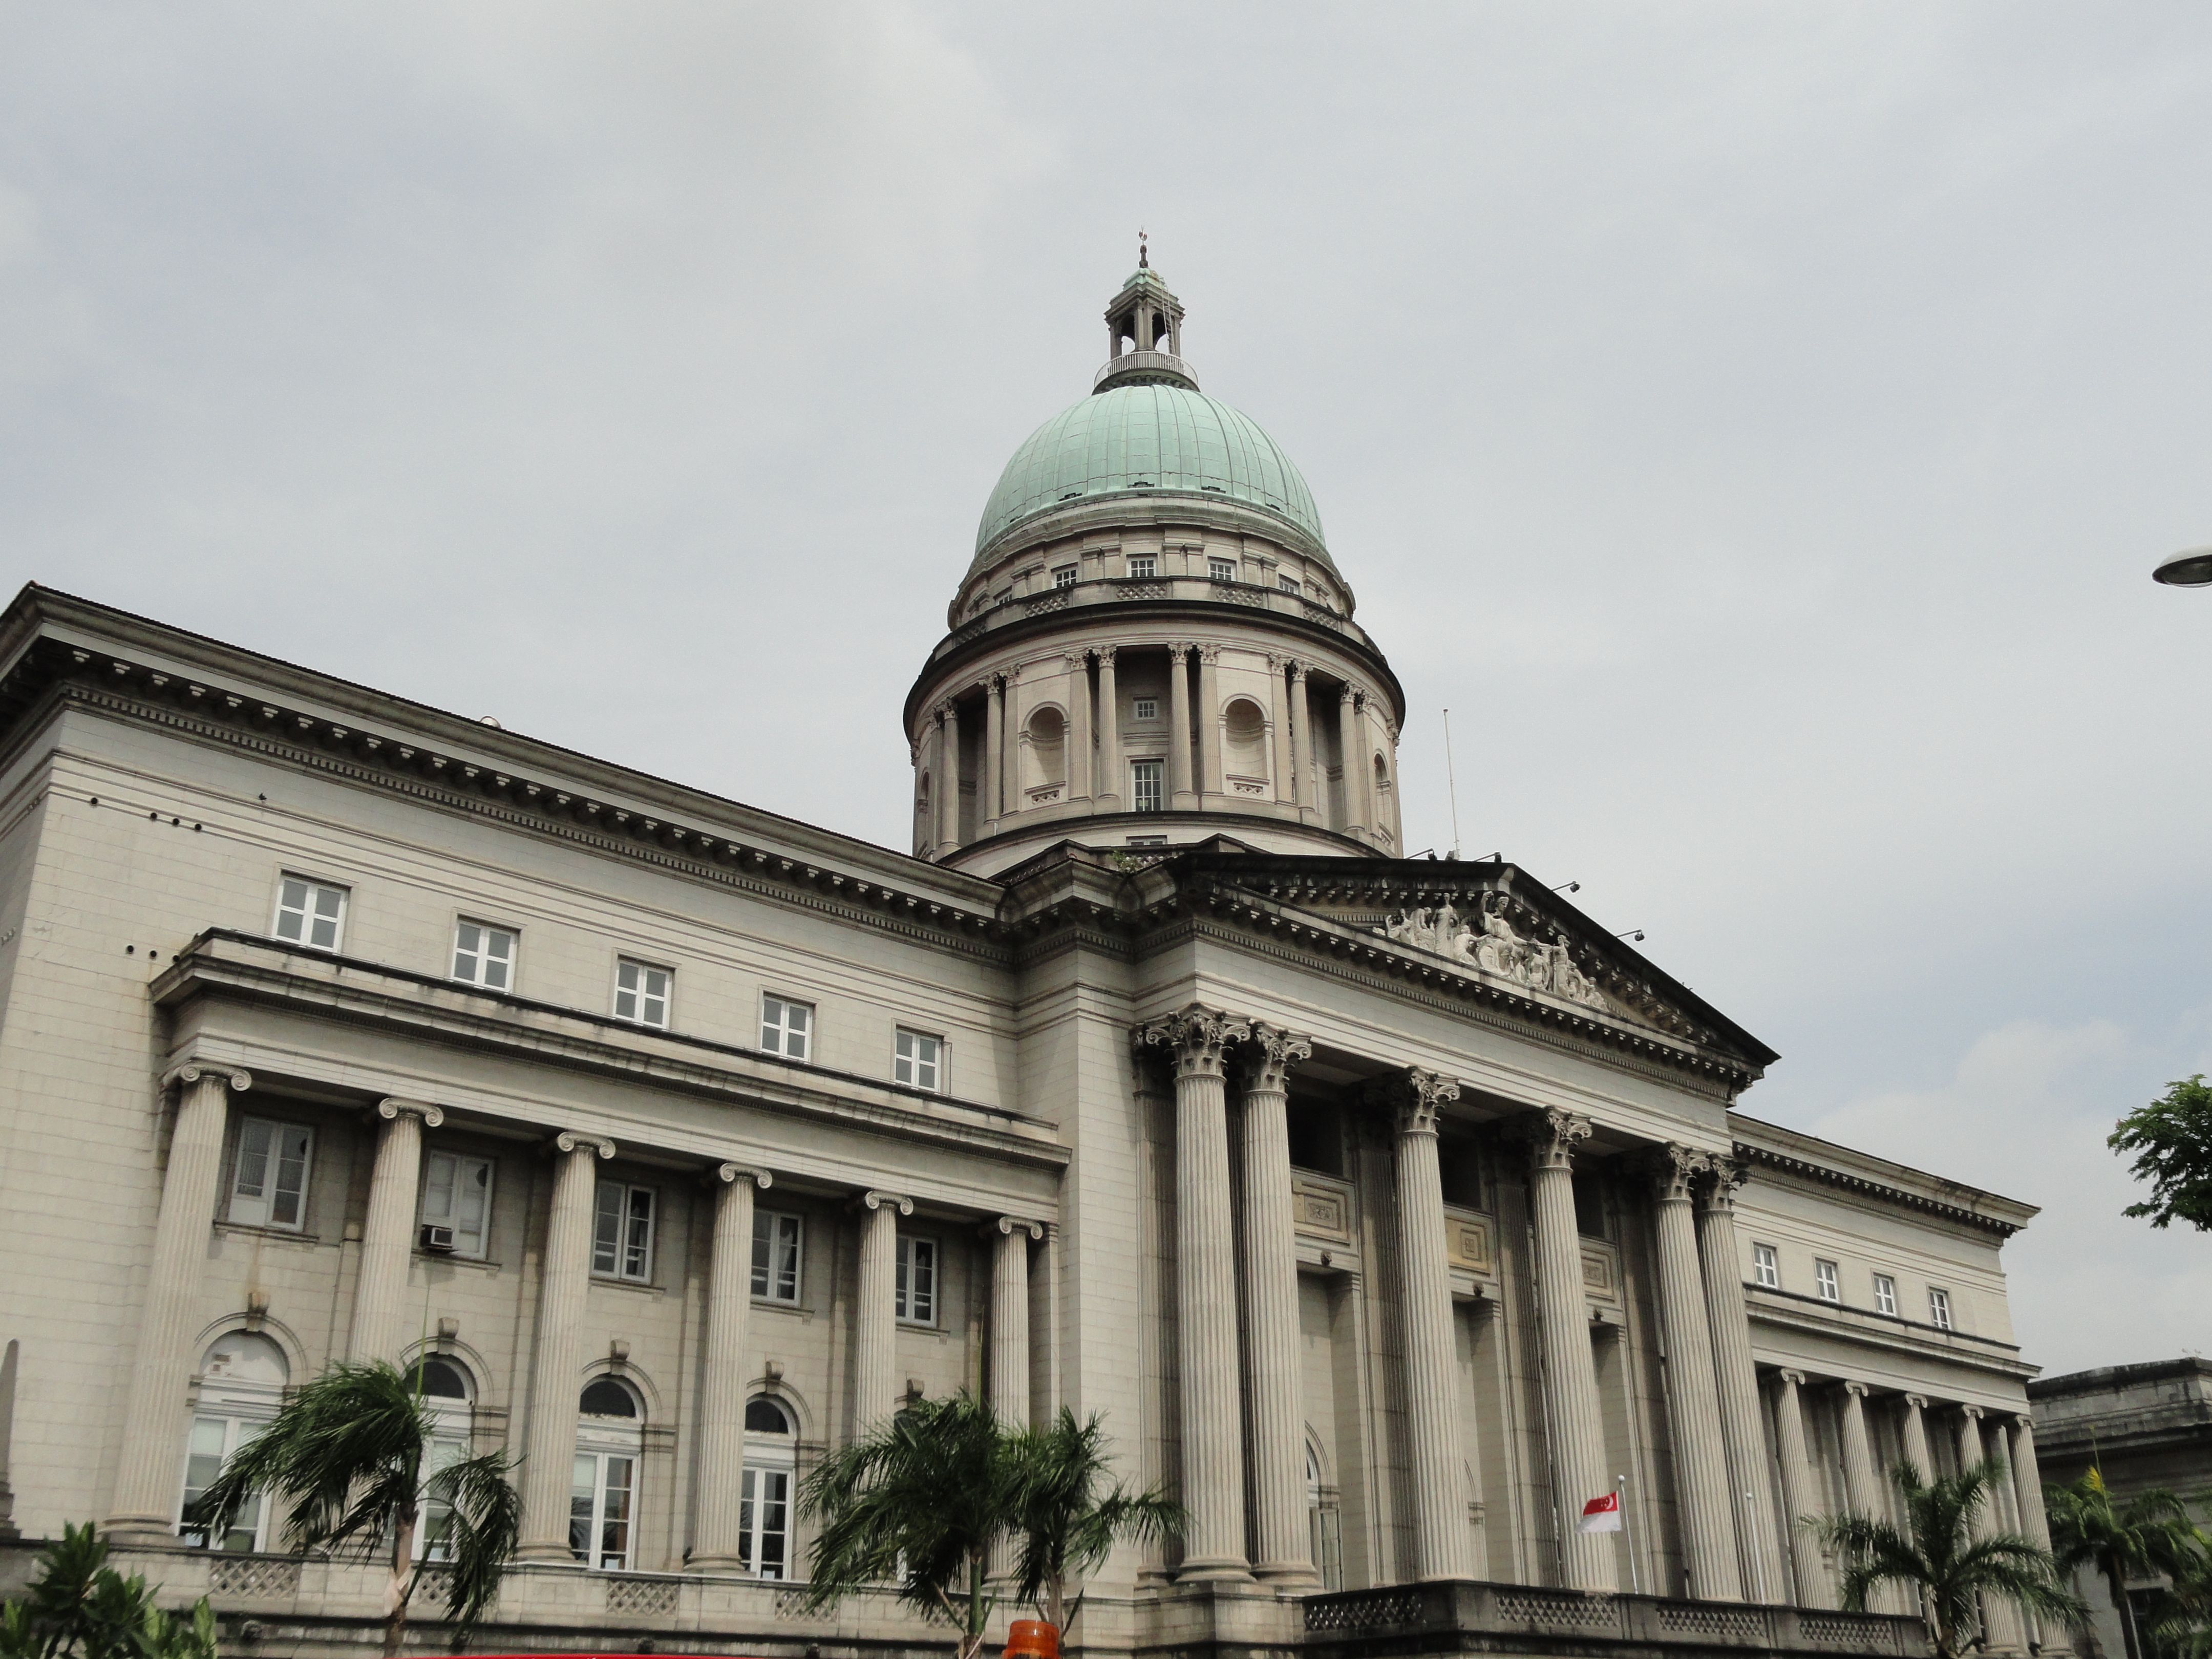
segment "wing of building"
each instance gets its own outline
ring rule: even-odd
[[[1070,1642],[1097,1653],[1677,1648],[1917,1651],[1916,1624],[1835,1612],[1834,1573],[1795,1517],[1885,1505],[1891,1464],[2005,1461],[2004,1518],[2034,1530],[2041,1511],[1999,1253],[2031,1208],[1735,1114],[1774,1054],[1513,862],[1405,858],[1395,745],[1406,708],[1297,469],[1253,421],[1197,389],[1176,297],[1140,267],[1107,311],[1113,355],[1092,392],[1037,429],[1010,462],[904,714],[916,770],[909,856],[42,587],[0,617],[0,1175],[5,1481],[26,1540],[98,1517],[173,1596],[211,1591],[234,1635],[254,1620],[263,1653],[373,1651],[381,1583],[374,1569],[283,1554],[278,1516],[253,1512],[223,1538],[179,1532],[184,1504],[297,1382],[346,1358],[422,1364],[443,1442],[520,1455],[527,1547],[499,1601],[497,1646],[849,1654],[935,1649],[885,1589],[815,1618],[796,1606],[810,1539],[790,1500],[810,1465],[908,1398],[975,1388],[1014,1419],[1100,1413],[1122,1475],[1178,1494],[1190,1525],[1165,1547],[1118,1550],[1089,1584]],[[2064,1645],[1992,1609],[1991,1648]],[[1583,1530],[1585,1507],[1613,1496],[1624,1525]]]

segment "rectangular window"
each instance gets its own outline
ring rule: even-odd
[[[340,944],[348,889],[287,873],[282,878],[273,931],[276,938],[314,949],[336,952]]]
[[[1127,561],[1127,574],[1131,579],[1156,579],[1158,575],[1158,560],[1156,555],[1131,555]]]
[[[1873,1276],[1873,1287],[1875,1309],[1878,1313],[1893,1316],[1899,1312],[1894,1279],[1888,1275],[1877,1273]]]
[[[801,1218],[792,1214],[756,1211],[753,1231],[750,1293],[755,1297],[783,1304],[797,1304],[800,1295]]]
[[[249,1117],[241,1123],[228,1219],[234,1224],[297,1231],[304,1226],[304,1201],[312,1152],[313,1132],[305,1127]]]
[[[895,1304],[896,1319],[908,1323],[928,1325],[936,1324],[936,1286],[938,1246],[934,1240],[901,1235],[897,1239]]]
[[[1815,1259],[1816,1295],[1823,1301],[1840,1304],[1839,1275],[1837,1263],[1832,1261]]]
[[[495,990],[508,990],[512,985],[518,935],[512,931],[463,920],[457,927],[452,977],[459,981]]]
[[[593,1273],[635,1282],[648,1282],[651,1275],[654,1194],[652,1188],[610,1181],[598,1182],[592,1266]]]
[[[634,1461],[630,1456],[602,1453],[579,1453],[574,1456],[569,1541],[573,1558],[595,1569],[621,1571],[628,1565],[633,1491]]]
[[[489,1158],[433,1151],[425,1161],[419,1219],[422,1224],[451,1229],[453,1255],[481,1260],[485,1255],[493,1164]]]
[[[739,1558],[741,1570],[763,1579],[782,1580],[786,1575],[790,1470],[748,1465],[741,1470]]]
[[[943,1043],[939,1038],[901,1028],[896,1032],[895,1042],[894,1081],[898,1084],[935,1093],[939,1089]]]
[[[1158,702],[1155,697],[1138,697],[1133,700],[1133,714],[1134,719],[1143,722],[1158,719]]]
[[[1132,836],[1125,838],[1125,845],[1134,848],[1166,846],[1168,839],[1164,835]]]
[[[813,1010],[812,1005],[770,995],[763,995],[761,1048],[766,1052],[800,1060],[809,1059]]]
[[[1131,809],[1140,812],[1164,811],[1164,760],[1139,760],[1132,763]]]
[[[1754,1244],[1753,1251],[1755,1280],[1759,1286],[1771,1289],[1779,1289],[1778,1260],[1775,1248],[1766,1244]]]
[[[1054,568],[1051,573],[1053,586],[1056,589],[1070,588],[1076,584],[1078,570],[1075,565],[1070,564]]]
[[[672,975],[668,970],[625,958],[619,961],[614,1014],[617,1018],[644,1025],[665,1029],[668,1024],[668,1005]]]
[[[210,1415],[195,1417],[190,1432],[179,1530],[180,1538],[189,1547],[249,1553],[261,1549],[264,1504],[258,1493],[247,1500],[220,1540],[210,1540],[206,1528],[190,1525],[196,1504],[230,1455],[266,1425],[262,1422],[249,1422],[231,1417]]]
[[[1302,586],[1296,577],[1279,574],[1277,580],[1279,590],[1287,593],[1296,595],[1302,593]]]
[[[1929,1287],[1929,1322],[1940,1329],[1948,1330],[1954,1328],[1951,1300],[1947,1290]]]
[[[1237,579],[1237,566],[1233,561],[1223,558],[1209,557],[1207,562],[1209,580],[1218,582],[1231,582]]]

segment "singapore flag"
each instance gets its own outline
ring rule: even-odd
[[[1577,1524],[1577,1531],[1583,1533],[1598,1533],[1618,1532],[1624,1528],[1620,1494],[1616,1492],[1588,1500],[1584,1506]]]

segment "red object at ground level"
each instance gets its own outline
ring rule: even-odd
[[[1057,1628],[1043,1620],[1013,1620],[1010,1625],[1008,1643],[1004,1651],[1004,1659],[1059,1659],[1060,1650]]]

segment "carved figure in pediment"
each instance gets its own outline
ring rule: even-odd
[[[1384,936],[1395,942],[1432,951],[1440,951],[1444,949],[1434,914],[1426,908],[1414,908],[1386,921],[1381,931]]]

